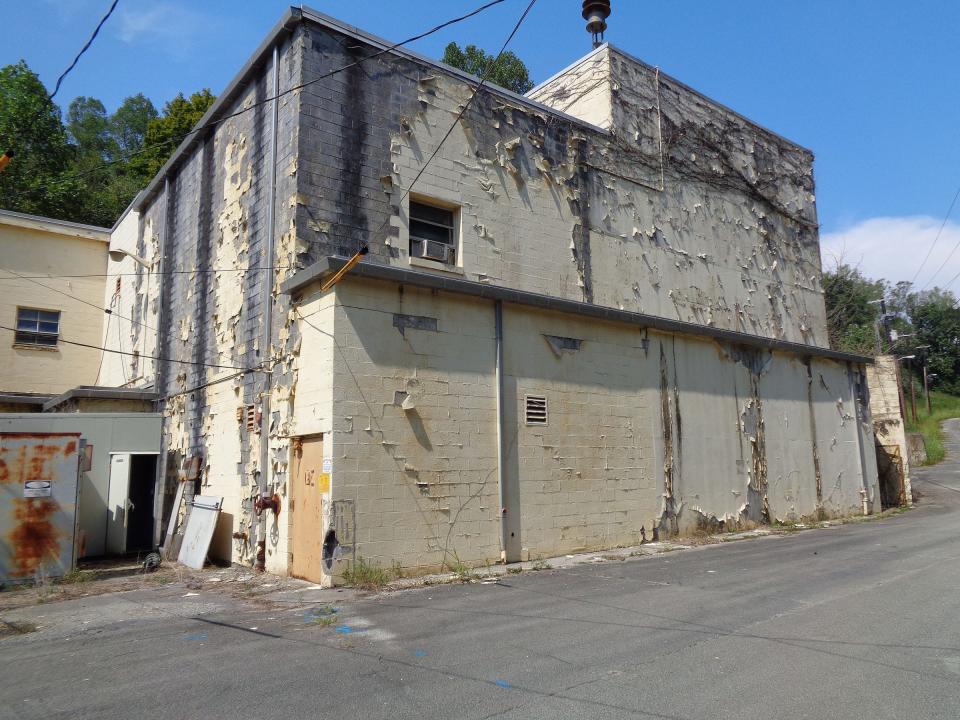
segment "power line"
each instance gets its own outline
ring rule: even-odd
[[[147,270],[136,272],[108,273],[67,274],[51,275],[18,275],[14,277],[0,277],[0,281],[13,281],[18,279],[31,280],[111,278],[131,276],[138,277],[147,274],[153,276],[158,276],[201,273],[236,272],[248,272],[270,270],[292,269],[297,270],[301,269],[294,266],[279,266],[259,266],[224,268],[198,268],[190,270],[151,271]]]
[[[48,95],[48,100],[52,105],[53,99],[57,94],[62,83],[67,76],[76,66],[80,59],[91,46],[98,35],[102,27],[111,16],[116,8],[119,0],[113,0],[111,5],[106,14],[102,17],[87,41],[73,59],[69,66],[61,73],[56,82],[53,92]],[[12,149],[8,148],[3,156],[8,159],[13,157],[14,153]],[[45,108],[41,108],[34,117],[30,124],[35,123]]]
[[[505,52],[508,46],[533,7],[537,0],[530,0],[517,22],[503,44],[500,50],[493,60],[489,63],[484,73],[469,99],[464,105],[451,125],[430,156],[420,169],[401,197],[400,204],[408,196],[414,185],[420,178],[430,163],[436,156],[444,144],[472,104],[474,100],[486,84],[489,77]]]
[[[71,63],[61,74],[57,80],[53,91],[49,97],[51,101],[57,94],[63,81],[70,72],[74,69],[81,57],[90,47],[98,35],[103,26],[113,13],[117,6],[119,0],[114,0],[107,12],[101,19],[85,44],[77,54]]]
[[[236,370],[247,372],[251,372],[257,370],[260,366],[249,368],[245,368],[237,366],[221,365],[196,361],[175,359],[159,356],[145,355],[135,352],[126,352],[121,350],[117,350],[101,346],[58,338],[58,342],[70,345],[88,348],[121,355],[138,357],[142,359],[151,359],[157,362],[164,362],[206,367],[215,369]],[[17,330],[8,326],[0,325],[0,329],[16,333]]]
[[[960,188],[959,188],[954,196],[942,223],[927,254],[929,256],[940,237],[960,195]],[[943,262],[928,280],[921,290],[926,289],[937,275],[946,265],[960,246],[960,240],[959,240]],[[911,281],[911,285],[919,273],[919,269]],[[921,270],[926,261],[926,257],[921,265]]]
[[[470,97],[460,110],[457,116],[426,161],[420,168],[416,175],[404,191],[401,196],[398,204],[402,204],[431,162],[437,155],[444,144],[486,84],[489,77],[504,54],[508,46],[533,7],[537,0],[531,0],[526,7],[501,47],[500,51],[489,63]],[[387,218],[377,229],[378,234],[384,229],[391,219]]]
[[[51,287],[29,277],[23,276],[10,269],[3,268],[4,271],[17,277],[3,279],[21,279],[26,280],[50,291],[54,292],[98,310],[108,315],[114,315],[129,322],[146,328],[155,332],[159,331],[146,323],[138,321],[115,312],[111,309],[105,308],[64,291],[57,288]]]
[[[400,47],[424,38],[441,30],[477,15],[494,6],[502,3],[507,0],[492,0],[467,13],[444,22],[428,30],[382,49],[367,56],[321,75],[311,80],[289,88],[275,95],[253,103],[235,112],[212,121],[201,127],[194,127],[176,140],[177,144],[196,134],[210,129],[222,123],[246,113],[258,107],[279,99],[291,93],[310,86],[334,75],[391,52]],[[52,183],[27,190],[20,195],[28,195],[43,191],[62,183],[87,175],[109,167],[128,158],[123,157],[100,164],[83,172],[65,175]],[[141,149],[133,153],[129,157],[170,144],[174,140],[170,139]],[[19,197],[15,193],[14,198]]]

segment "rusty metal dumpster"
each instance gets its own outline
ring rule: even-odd
[[[81,442],[79,433],[0,433],[0,583],[7,584],[61,576],[73,568],[76,554],[78,484]]]

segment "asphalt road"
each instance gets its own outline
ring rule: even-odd
[[[504,577],[499,583],[439,586],[342,604],[328,626],[321,609],[258,607],[207,591],[186,597],[184,588],[158,588],[32,608],[45,630],[0,641],[0,718],[391,718],[709,718],[958,718],[960,712],[960,427],[954,422],[948,462],[916,473],[915,487],[924,495],[917,510],[888,519],[642,558]]]

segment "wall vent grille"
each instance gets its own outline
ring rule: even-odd
[[[525,398],[525,421],[527,425],[547,425],[548,415],[546,398],[543,396],[527,395]]]

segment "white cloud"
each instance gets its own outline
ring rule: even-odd
[[[917,273],[914,287],[919,290],[932,280],[931,286],[943,287],[960,272],[960,225],[948,221],[931,252],[931,248],[944,219],[927,216],[909,216],[904,217],[879,217],[866,220],[838,232],[822,233],[821,238],[821,255],[824,269],[830,269],[840,262],[858,267],[865,276],[874,279],[885,279],[893,283],[912,280]],[[950,285],[956,293],[960,288],[960,277]],[[920,268],[929,250],[931,255]]]
[[[133,7],[123,7],[120,13],[118,35],[123,42],[130,45],[143,44],[161,49],[178,58],[185,58],[194,47],[205,25],[204,16],[195,10],[175,2],[156,2],[137,5]]]

